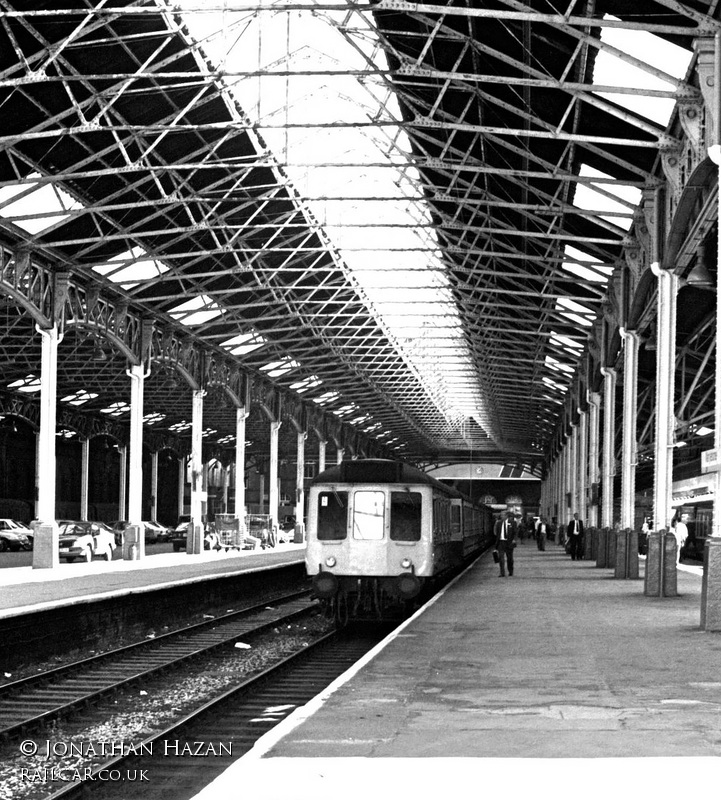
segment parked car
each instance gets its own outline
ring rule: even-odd
[[[159,542],[166,542],[169,540],[171,529],[166,526],[161,524],[156,520],[151,520],[149,524],[153,526],[156,531],[156,540]]]
[[[187,536],[190,519],[190,515],[182,515],[179,519],[178,523],[174,529],[170,532],[168,541],[172,543],[174,552],[178,552],[182,549],[187,547]],[[219,549],[219,539],[216,533],[213,525],[204,524],[204,550]]]
[[[143,521],[142,523],[145,527],[145,544],[151,544],[164,541],[167,536],[167,529],[156,522],[150,521]]]
[[[181,548],[186,548],[187,544],[187,537],[188,527],[190,523],[190,515],[181,515],[178,519],[178,523],[171,531],[168,539],[172,544],[174,552],[179,552]]]
[[[17,521],[10,519],[0,519],[0,551],[9,551],[32,550],[33,534],[32,530]]]
[[[112,523],[111,528],[114,534],[115,542],[117,546],[122,546],[122,542],[123,532],[128,524],[127,520],[119,520]]]
[[[68,522],[60,527],[59,538],[59,555],[61,559],[71,562],[78,559],[89,563],[95,556],[102,557],[107,561],[112,560],[112,556],[116,546],[113,532],[105,526],[101,527],[99,523],[82,521]]]
[[[148,521],[142,521],[140,524],[144,526],[145,544],[154,544],[157,542],[167,541],[169,534],[168,529],[160,525],[156,522]],[[112,529],[116,545],[122,547],[124,530],[132,523],[123,520],[113,523]]]

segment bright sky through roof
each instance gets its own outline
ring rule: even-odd
[[[223,14],[186,14],[186,25],[213,62],[231,71],[293,71],[292,77],[265,75],[242,78],[227,78],[243,111],[255,122],[278,163],[287,164],[284,170],[350,269],[350,276],[383,328],[451,423],[480,414],[481,402],[477,382],[421,190],[418,171],[409,164],[410,145],[404,132],[393,128],[282,128],[284,124],[349,122],[401,118],[395,97],[380,78],[351,76],[302,76],[303,70],[361,70],[373,65],[386,69],[386,59],[363,15],[320,10],[314,13],[233,13],[231,2]],[[397,163],[397,169],[370,165]]]
[[[14,186],[0,187],[0,215],[10,220],[29,233],[36,234],[68,218],[67,212],[82,207],[69,194],[58,188],[49,184],[40,185],[36,182],[28,181]],[[30,178],[40,178],[39,173],[31,173]]]
[[[594,83],[600,85],[626,87],[642,90],[646,89],[673,91],[675,87],[674,83],[664,79],[661,73],[681,79],[687,71],[692,53],[653,34],[643,31],[614,28],[602,28],[601,41],[644,62],[656,70],[656,75],[603,50],[598,52],[594,70]],[[630,94],[604,93],[598,92],[599,96],[604,97],[666,127],[674,108],[675,98],[655,97]],[[612,15],[605,15],[605,19],[616,20]]]

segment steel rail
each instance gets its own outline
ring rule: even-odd
[[[0,686],[0,739],[5,739],[21,734],[97,701],[103,697],[142,679],[200,657],[243,637],[257,634],[280,621],[305,614],[314,606],[310,602],[281,617],[276,616],[253,627],[234,631],[228,636],[217,630],[213,642],[194,647],[191,641],[179,642],[183,637],[196,637],[220,626],[232,627],[233,624],[253,615],[262,613],[270,604],[284,603],[291,605],[310,595],[308,589],[271,600],[228,614],[182,628],[148,640],[141,641],[65,665]],[[2,722],[3,718],[12,718],[22,712],[23,705],[32,702],[32,695],[26,699],[16,700],[10,698],[28,690],[31,692],[56,680],[78,675],[82,678],[82,671],[88,669],[92,672],[97,666],[119,661],[115,668],[123,669],[123,659],[134,654],[161,649],[176,642],[183,647],[183,653],[138,671],[131,665],[131,674],[116,680],[110,678],[103,686],[81,694],[12,723]],[[52,697],[44,698],[46,693],[60,690],[43,688],[40,702],[53,703]],[[155,662],[158,653],[149,653]]]
[[[143,785],[143,796],[147,798],[190,797],[252,747],[258,738],[299,707],[308,702],[380,641],[386,633],[385,629],[352,637],[347,633],[335,631],[326,635],[202,705],[162,730],[133,744],[128,751],[92,768],[91,774],[47,796],[46,800],[69,800],[74,797],[85,798],[90,794],[109,792],[112,797],[118,789],[97,779],[100,774],[133,764],[157,768],[158,774]],[[179,742],[220,741],[229,742],[230,754],[226,757],[209,759],[187,755],[169,760],[168,741],[172,750],[183,749]],[[276,713],[262,718],[262,710],[271,707]]]

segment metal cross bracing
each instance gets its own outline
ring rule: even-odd
[[[710,2],[571,0],[567,2],[454,0],[448,3],[198,2],[0,1],[0,229],[9,249],[25,248],[50,269],[59,269],[181,338],[185,336],[246,372],[336,419],[359,419],[357,430],[396,439],[397,453],[416,460],[482,458],[538,463],[545,454],[604,300],[609,272],[622,257],[640,191],[659,182],[659,149],[680,147],[665,126],[620,103],[618,96],[693,101],[700,96],[694,85],[603,39],[602,30],[649,32],[690,49],[692,39],[719,29]],[[77,329],[62,343],[59,397],[98,393],[83,406],[96,412],[128,398],[123,355]],[[425,327],[418,329],[412,302],[388,315],[372,288],[388,270],[387,255],[398,259],[418,290],[437,291],[444,302],[423,311]],[[39,351],[31,320],[13,304],[3,306],[2,353],[17,381],[38,371]],[[190,418],[190,394],[178,390],[172,371],[156,367],[148,382],[147,412],[165,414],[154,426],[169,431]],[[358,56],[347,64],[327,56],[315,65],[292,45],[291,28],[312,17]],[[342,94],[349,78],[361,87],[360,117],[333,116],[316,96],[292,89],[291,81],[319,80],[328,94]],[[666,88],[611,87],[593,78],[601,52],[666,83]],[[331,132],[372,137],[370,151],[310,159],[293,146]],[[397,172],[408,221],[392,215],[399,196],[358,184],[360,174]],[[282,18],[289,33],[285,52],[268,62],[262,38],[271,18]],[[233,409],[222,405],[222,391],[209,407],[208,428],[221,440],[233,432]],[[287,100],[273,107],[250,101],[249,86],[277,81]],[[267,421],[255,410],[249,419],[249,440],[267,441]],[[235,49],[257,49],[256,63],[234,62]],[[54,204],[27,207],[40,191],[54,195]],[[319,177],[345,170],[349,188]],[[402,293],[405,283],[388,279],[380,291]],[[380,210],[370,222],[358,212],[371,205]],[[295,433],[284,425],[285,445],[292,452]],[[202,34],[189,27],[193,17],[207,24]],[[348,265],[356,256],[364,260],[362,274]],[[318,215],[334,201],[344,211]],[[594,202],[579,202],[582,191],[592,191]],[[222,35],[211,27],[214,14],[223,26]]]

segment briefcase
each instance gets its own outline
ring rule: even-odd
[[[500,560],[498,551],[493,549],[492,554],[494,562],[495,563],[499,563]]]

